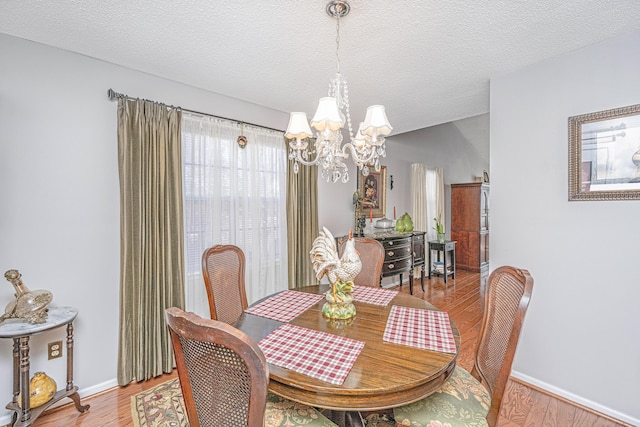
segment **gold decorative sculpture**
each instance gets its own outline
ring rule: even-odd
[[[44,290],[40,290],[30,291],[22,281],[21,276],[18,270],[13,269],[5,272],[4,277],[14,286],[15,292],[15,300],[11,302],[6,306],[4,314],[0,318],[0,322],[10,318],[14,318],[25,319],[32,324],[45,323],[47,316],[47,307],[54,297],[51,292]]]
[[[51,400],[55,395],[57,391],[57,383],[43,372],[36,372],[30,381],[29,392],[30,390],[30,408],[32,409],[41,406]],[[22,401],[21,398],[21,393],[18,396],[18,405],[20,406]]]
[[[329,230],[324,227],[319,236],[314,241],[310,253],[313,266],[318,281],[326,274],[331,284],[331,288],[325,295],[326,302],[322,309],[322,315],[330,319],[338,319],[343,320],[353,318],[356,313],[352,295],[353,285],[353,278],[360,272],[362,264],[355,246],[351,232],[345,246],[343,256],[339,258],[335,239]]]

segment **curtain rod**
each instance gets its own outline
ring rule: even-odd
[[[198,114],[217,118],[226,120],[237,123],[237,124],[254,126],[278,132],[284,133],[286,131],[252,123],[215,115],[187,109],[180,107],[176,107],[172,105],[168,107],[174,108],[178,108],[186,112]],[[111,87],[107,92],[108,98],[113,101],[118,98],[134,99],[138,99],[127,95],[115,92]],[[150,102],[155,102],[154,100]]]

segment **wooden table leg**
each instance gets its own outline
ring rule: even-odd
[[[456,276],[456,269],[455,252],[455,245],[452,251],[451,250],[452,256],[452,266],[453,272],[452,276],[455,280]]]
[[[443,247],[443,264],[444,270],[443,269],[444,280],[445,285],[447,282],[448,273],[447,258],[447,252]]]
[[[413,284],[414,276],[413,269],[412,267],[409,273],[409,277],[410,291],[410,295],[413,295]]]
[[[364,421],[360,413],[356,411],[345,411],[323,410],[322,413],[328,418],[340,427],[364,427],[365,425]]]

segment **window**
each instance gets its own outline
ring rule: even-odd
[[[182,130],[183,182],[185,230],[186,309],[208,318],[209,310],[201,270],[201,257],[204,249],[217,244],[234,244],[244,251],[246,259],[246,286],[249,303],[279,290],[287,289],[286,189],[286,168],[287,154],[282,133],[262,128],[239,124],[227,120],[185,112],[183,116]],[[242,134],[249,140],[245,148],[240,148],[236,140]]]

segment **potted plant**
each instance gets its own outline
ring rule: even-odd
[[[446,236],[443,223],[440,216],[438,216],[438,217],[434,219],[436,226],[433,228],[436,230],[437,236],[437,241],[441,243],[444,243],[446,239]]]

